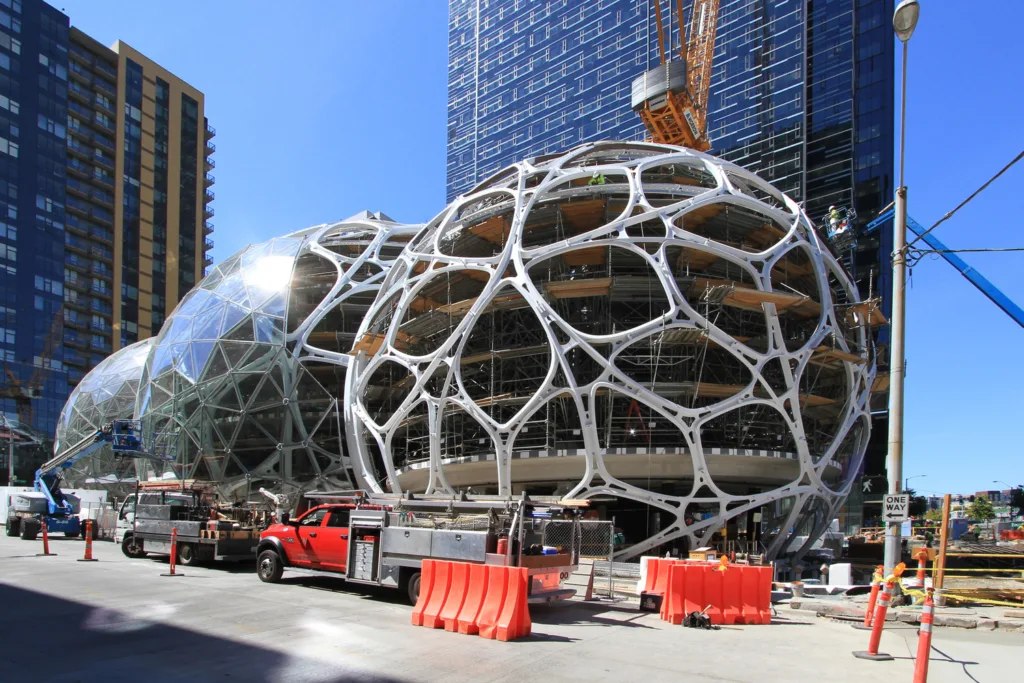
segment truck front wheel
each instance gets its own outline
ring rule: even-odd
[[[257,572],[260,579],[265,582],[272,583],[279,581],[283,573],[283,563],[278,553],[272,550],[266,550],[259,554],[257,565]]]
[[[5,528],[6,536],[11,537],[17,537],[20,532],[20,520],[17,518],[9,518],[6,521]]]
[[[137,543],[133,535],[134,534],[126,534],[123,539],[121,545],[122,551],[125,556],[135,559],[145,557],[146,554],[141,543]]]
[[[415,606],[417,604],[419,597],[421,582],[421,571],[415,571],[408,577],[406,585],[407,593],[407,597],[411,605]]]

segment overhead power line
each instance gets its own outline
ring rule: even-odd
[[[908,249],[918,242],[925,236],[951,217],[976,197],[998,178],[1022,158],[1024,158],[1024,149],[1016,157],[953,209],[947,213],[933,225],[906,246]]]

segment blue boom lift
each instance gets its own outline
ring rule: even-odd
[[[1010,299],[988,280],[954,253],[950,253],[949,248],[931,233],[926,234],[926,230],[912,218],[907,216],[907,228],[949,263],[983,294],[1021,326],[1024,327],[1024,310]],[[894,218],[894,210],[890,207],[866,226],[862,234],[868,234]]]
[[[61,491],[60,485],[64,472],[77,462],[92,455],[108,443],[116,454],[128,457],[153,457],[143,451],[140,422],[129,420],[115,420],[86,437],[44,464],[36,472],[33,491],[10,494],[8,502],[8,514],[5,527],[7,536],[20,536],[27,540],[34,540],[41,529],[41,522],[45,520],[48,531],[61,532],[70,537],[75,537],[81,534],[78,499]]]

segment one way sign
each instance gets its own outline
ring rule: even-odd
[[[886,522],[901,522],[906,521],[909,517],[909,494],[889,494],[884,497],[883,504],[883,520]]]

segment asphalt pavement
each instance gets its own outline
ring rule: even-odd
[[[288,576],[274,586],[260,582],[251,563],[179,568],[183,577],[163,577],[169,568],[165,559],[127,559],[112,542],[94,543],[95,563],[78,562],[84,547],[82,540],[51,539],[52,557],[39,557],[43,544],[0,536],[0,682],[231,681],[401,682],[432,681],[486,683],[492,681],[644,681],[831,682],[860,681],[912,681],[917,641],[916,627],[900,623],[886,629],[881,648],[897,658],[883,664],[853,658],[851,651],[866,649],[868,634],[829,620],[780,613],[771,625],[725,627],[716,631],[700,631],[667,625],[656,616],[620,606],[574,603],[532,608],[533,636],[510,644],[410,625],[410,609],[398,592],[350,585],[336,578]],[[1024,634],[936,628],[929,682],[1014,681],[1020,676]]]

